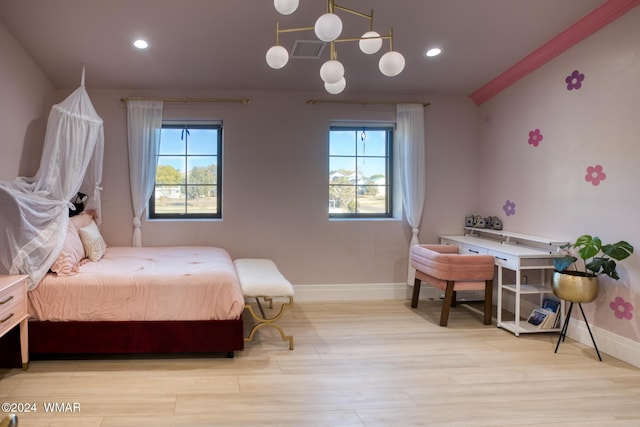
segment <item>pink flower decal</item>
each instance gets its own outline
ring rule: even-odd
[[[595,186],[599,186],[600,182],[606,179],[606,175],[603,171],[602,165],[597,165],[595,166],[591,166],[587,167],[585,178],[586,182],[591,182]]]
[[[565,81],[567,84],[567,90],[580,89],[582,85],[582,81],[584,80],[585,76],[585,75],[581,73],[577,70],[576,70],[572,72],[572,74],[566,77]]]
[[[503,209],[506,215],[508,216],[515,215],[515,210],[516,204],[513,202],[509,200],[506,200],[505,205],[504,203]]]
[[[631,320],[633,317],[633,304],[624,300],[624,299],[620,297],[616,297],[614,301],[610,302],[609,306],[614,312],[615,316],[619,319],[624,319]]]
[[[543,135],[541,134],[539,129],[535,129],[535,130],[529,132],[529,136],[528,143],[533,146],[536,147],[540,144],[538,143],[543,140]]]

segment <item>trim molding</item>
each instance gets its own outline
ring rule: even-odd
[[[492,80],[474,92],[470,96],[476,105],[480,105],[511,85],[564,52],[600,29],[612,22],[640,4],[640,0],[608,0],[571,26],[521,60]]]
[[[640,343],[621,336],[600,328],[590,325],[590,327],[599,350],[601,354],[605,353],[632,365],[640,368]],[[567,336],[583,344],[588,347],[587,351],[594,359],[597,363],[597,356],[587,329],[586,325],[583,320],[579,320],[579,318],[574,317],[570,320]],[[562,343],[558,351],[562,352]]]
[[[294,285],[295,296],[295,300],[299,302],[336,302],[353,301],[382,300],[389,299],[394,300],[409,299],[408,293],[412,288],[408,287],[405,283],[366,283],[362,284],[322,284]]]
[[[413,287],[404,283],[364,283],[362,284],[322,284],[294,285],[295,301],[300,302],[333,302],[379,300],[411,300]],[[616,358],[640,368],[640,343],[597,327],[591,326],[592,331],[600,352]],[[584,322],[575,317],[570,322],[567,336],[590,348],[594,347]],[[440,298],[440,291],[436,288],[423,284],[421,289],[420,300]],[[521,312],[527,313],[534,309],[523,301]],[[593,352],[596,361],[595,350],[586,350]],[[559,352],[563,351],[561,344]],[[474,297],[471,292],[469,297]],[[505,305],[510,303],[505,301]]]

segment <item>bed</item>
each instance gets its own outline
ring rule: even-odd
[[[219,247],[121,247],[107,248],[104,256],[99,262],[89,262],[79,267],[79,272],[71,276],[60,276],[51,272],[28,296],[30,314],[29,337],[30,354],[74,353],[225,352],[231,356],[235,350],[241,350],[244,346],[242,316],[244,302],[233,265],[227,252]]]
[[[27,296],[30,316],[29,339],[30,356],[37,358],[48,357],[52,355],[124,353],[225,353],[229,357],[245,346],[242,316],[244,301],[234,265],[228,252],[222,248],[205,246],[145,247],[107,247],[90,213],[83,213],[70,219],[64,246],[50,271]],[[87,238],[87,229],[92,231]]]

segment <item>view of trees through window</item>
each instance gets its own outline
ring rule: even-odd
[[[386,217],[391,216],[391,154],[392,128],[355,128],[331,127],[329,138],[329,217]]]
[[[221,125],[163,125],[159,149],[154,192],[150,201],[150,218],[220,217],[220,171]]]

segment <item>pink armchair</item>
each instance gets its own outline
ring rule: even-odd
[[[422,280],[445,292],[445,296],[441,313],[440,326],[447,326],[450,307],[455,306],[455,292],[466,290],[484,290],[484,324],[491,325],[492,307],[492,293],[494,270],[494,257],[490,255],[464,255],[458,254],[458,247],[454,245],[425,244],[413,246],[411,250],[411,264],[416,270],[411,306],[416,309]]]

